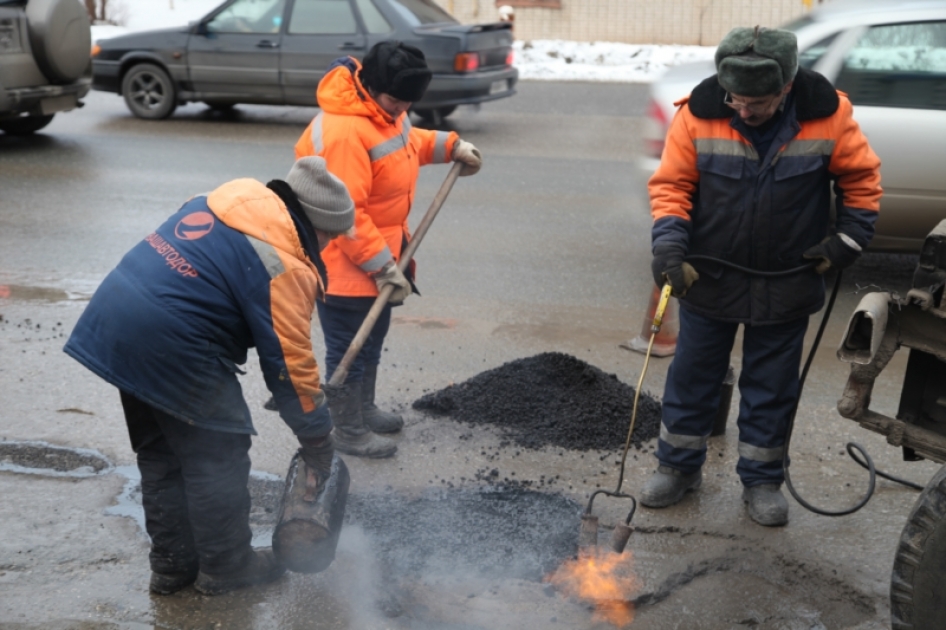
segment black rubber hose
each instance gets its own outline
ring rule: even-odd
[[[685,261],[705,261],[717,264],[752,275],[762,277],[783,277],[793,275],[805,271],[811,270],[814,266],[818,264],[818,261],[813,261],[800,266],[788,269],[775,271],[763,271],[748,268],[729,261],[706,255],[689,255],[685,257]]]
[[[856,512],[867,504],[876,489],[876,477],[879,476],[922,492],[923,486],[897,477],[876,469],[872,459],[863,447],[854,442],[847,443],[846,450],[854,461],[869,471],[868,489],[862,499],[851,507],[843,510],[831,511],[815,507],[803,499],[794,488],[789,471],[790,466],[789,451],[798,406],[807,376],[835,303],[841,285],[842,274],[839,269],[820,325],[799,379],[799,389],[795,404],[790,415],[783,455],[783,467],[786,486],[795,500],[806,509],[817,514],[827,516],[843,516]],[[705,255],[693,255],[685,257],[688,262],[700,260],[714,263],[752,275],[762,277],[782,277],[810,270],[816,265],[816,261],[801,266],[779,271],[761,271],[748,268],[728,261]],[[855,450],[860,452],[864,459],[860,459],[854,454]]]
[[[849,452],[855,449],[861,453],[866,461],[869,474],[868,489],[863,498],[851,507],[846,509],[831,511],[818,508],[804,500],[795,489],[792,483],[789,471],[789,454],[791,438],[793,433],[795,419],[802,392],[809,370],[830,316],[840,287],[842,274],[839,270],[822,320],[802,371],[799,381],[799,390],[790,417],[783,454],[783,468],[786,486],[793,497],[803,507],[816,514],[827,516],[843,516],[856,512],[866,505],[875,491],[877,473],[872,459],[863,447],[853,442],[849,442],[847,446]]]

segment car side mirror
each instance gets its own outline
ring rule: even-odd
[[[197,35],[206,36],[210,33],[207,22],[203,21],[196,21],[191,24],[191,29],[192,33]]]

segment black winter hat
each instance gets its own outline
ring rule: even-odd
[[[421,100],[432,77],[432,73],[428,67],[423,52],[417,48],[394,40],[385,40],[373,46],[364,58],[359,77],[363,85],[379,93],[386,93],[395,98],[403,101],[414,102]]]
[[[737,27],[730,31],[719,44],[715,56],[719,84],[728,92],[742,96],[754,97],[775,94],[795,78],[798,66],[798,54],[797,41],[794,33],[784,30],[757,27],[753,28],[747,27]]]

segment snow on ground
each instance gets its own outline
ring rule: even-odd
[[[716,47],[656,45],[645,45],[599,42],[580,42],[560,40],[515,41],[515,65],[520,69],[520,79],[601,81],[616,82],[650,82],[671,66],[686,62],[713,59]]]
[[[660,45],[641,45],[603,42],[580,42],[560,40],[515,41],[515,65],[519,70],[521,80],[568,80],[622,82],[650,82],[662,74],[668,67],[690,61],[712,59],[716,47]],[[97,24],[93,26],[93,41],[132,32],[185,25],[202,17],[221,4],[221,0],[110,0],[115,21],[122,25]]]

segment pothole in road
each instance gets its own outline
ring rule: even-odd
[[[89,295],[81,293],[75,293],[56,288],[29,286],[10,284],[0,284],[0,299],[19,301],[46,301],[50,302],[76,300],[89,300]]]
[[[22,441],[2,441],[0,445],[0,471],[54,476],[85,477],[101,474],[112,471],[112,464],[99,452],[89,449],[78,449],[59,447],[44,442]]]

